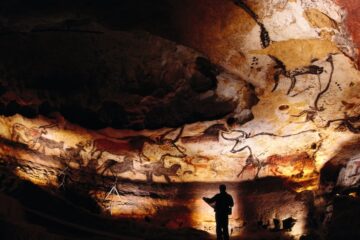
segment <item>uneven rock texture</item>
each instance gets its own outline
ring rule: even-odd
[[[256,77],[253,72],[257,69],[262,68],[262,73],[266,73],[266,65],[271,64],[268,60],[253,69],[250,68],[252,57],[249,53],[249,51],[261,48],[260,35],[260,27],[246,11],[239,6],[235,5],[232,1],[212,1],[210,5],[207,1],[198,1],[191,6],[190,1],[186,1],[179,8],[177,19],[190,19],[187,21],[178,21],[177,25],[181,34],[180,40],[188,45],[205,53],[215,62],[220,64],[229,70],[241,75],[243,78],[253,82]],[[349,40],[349,34],[346,29],[345,20],[346,12],[329,0],[323,1],[286,1],[278,0],[276,1],[237,1],[240,2],[245,2],[255,13],[263,26],[267,29],[270,39],[276,42],[294,39],[308,39],[319,38],[332,39],[345,54],[356,60],[358,51],[354,48],[354,44]],[[317,17],[309,14],[318,11]],[[259,75],[260,80],[264,78],[264,75]],[[327,18],[327,24],[324,24],[324,18]],[[262,86],[260,82],[255,86]],[[328,26],[330,21],[333,26]],[[257,35],[259,40],[255,40]],[[312,24],[316,25],[314,28]]]
[[[345,1],[347,0],[337,0],[336,2],[341,6],[345,8],[348,13],[347,15],[346,22],[347,27],[353,38],[353,40],[358,51],[359,51],[360,39],[360,35],[358,30],[357,32],[358,27],[359,27],[360,7],[360,2],[355,0]],[[360,58],[358,58],[358,66],[360,66]]]
[[[171,229],[190,227],[214,233],[213,210],[200,199],[216,193],[218,184],[225,182],[237,202],[230,221],[233,236],[246,237],[255,232],[264,239],[328,237],[334,239],[340,236],[339,230],[327,231],[334,223],[342,221],[341,211],[348,201],[357,209],[360,173],[357,169],[360,137],[360,73],[356,66],[358,55],[356,35],[353,31],[357,18],[355,2],[294,0],[238,1],[186,1],[160,1],[150,6],[142,21],[130,16],[113,20],[104,13],[115,13],[104,6],[97,11],[81,10],[81,4],[60,11],[48,6],[38,11],[39,18],[30,18],[27,13],[16,14],[11,4],[5,6],[9,11],[2,17],[0,69],[1,86],[0,151],[1,166],[19,177],[60,195],[67,189],[93,201],[91,208],[113,217],[130,218]],[[121,9],[137,10],[131,3],[123,4]],[[158,13],[159,20],[149,20],[151,13]],[[117,25],[121,19],[129,19],[124,25]],[[359,234],[350,226],[354,237]],[[154,21],[162,23],[154,28]]]
[[[240,111],[249,108],[257,101],[250,86],[240,79],[221,70],[200,54],[188,48],[142,32],[133,33],[106,31],[98,32],[79,29],[74,32],[56,26],[54,29],[22,34],[8,34],[1,37],[0,44],[4,52],[0,60],[2,72],[3,86],[8,91],[2,94],[2,112],[8,116],[18,112],[28,117],[34,117],[38,114],[49,115],[54,112],[61,112],[64,117],[85,127],[96,128],[112,127],[117,128],[158,128],[166,126],[179,126],[185,123],[220,118],[236,110]],[[223,85],[231,79],[231,89],[224,89]],[[211,107],[211,111],[205,110]]]

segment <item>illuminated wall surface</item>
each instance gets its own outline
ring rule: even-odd
[[[118,32],[95,26],[103,35],[88,36],[83,44],[93,41],[109,70],[118,70],[116,62],[123,62],[122,71],[137,78],[136,72],[140,70],[148,73],[163,84],[173,86],[171,90],[157,96],[137,95],[137,101],[132,94],[117,97],[124,103],[124,114],[133,111],[135,117],[128,123],[129,129],[106,128],[94,130],[73,122],[61,113],[30,118],[18,114],[0,116],[0,155],[2,167],[21,177],[47,189],[61,189],[77,186],[94,199],[106,215],[123,218],[140,219],[148,217],[168,228],[192,227],[215,234],[214,210],[200,198],[216,194],[219,183],[226,183],[236,203],[230,221],[232,236],[240,235],[255,222],[260,222],[269,229],[275,229],[273,218],[283,220],[291,217],[297,220],[289,235],[299,237],[306,232],[309,210],[309,194],[321,191],[320,177],[323,167],[334,159],[343,164],[337,184],[341,186],[352,186],[358,184],[360,175],[358,158],[360,134],[360,73],[357,68],[357,37],[350,30],[359,17],[347,17],[348,12],[342,5],[329,0],[319,1],[280,1],[246,1],[247,5],[227,1],[216,9],[216,4],[194,3],[193,12],[185,14],[182,10],[191,5],[187,0],[173,15],[180,20],[175,24],[180,34],[179,41],[189,48],[150,34]],[[39,91],[19,87],[8,82],[8,91],[0,97],[4,104],[15,101],[22,106],[35,105],[47,100],[60,103],[62,97],[41,95]],[[41,35],[30,35],[21,40],[16,36],[2,36],[0,46],[6,50],[6,41],[19,42],[19,52],[32,44],[41,46],[44,41],[53,41],[45,30]],[[184,114],[189,109],[176,109],[183,102],[172,99],[188,99],[195,100],[192,106],[203,110],[200,120],[177,120],[170,117]],[[114,95],[113,84],[94,92],[103,99]],[[156,126],[146,130],[146,122],[156,121],[167,126],[172,120],[182,123],[172,127]],[[169,104],[168,112],[148,110],[162,104]],[[204,75],[217,83],[208,89],[200,89],[208,83]],[[189,86],[197,89],[195,97],[186,93]],[[129,130],[137,121],[145,130]],[[75,105],[80,101],[75,93],[71,98]],[[17,73],[9,71],[6,76],[17,78]],[[81,45],[81,41],[74,35],[72,40]],[[120,69],[112,78],[122,77]],[[0,65],[5,73],[10,65]],[[266,182],[267,177],[277,177]],[[199,12],[209,13],[200,17]],[[71,41],[65,37],[60,41]],[[142,65],[137,64],[142,57]],[[115,111],[107,114],[113,116]]]

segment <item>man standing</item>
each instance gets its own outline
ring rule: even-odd
[[[234,205],[233,199],[231,195],[226,192],[226,186],[222,184],[222,185],[219,186],[220,193],[217,194],[211,198],[209,198],[203,197],[203,200],[209,204],[216,202],[215,203],[214,211],[215,209],[216,228],[217,240],[229,240],[228,223],[228,215],[232,214],[231,213],[231,210]]]

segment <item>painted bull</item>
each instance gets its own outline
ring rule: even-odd
[[[230,152],[235,154],[247,150],[249,153],[244,166],[238,175],[238,178],[247,168],[256,167],[257,171],[255,177],[257,177],[261,169],[267,165],[267,159],[268,159],[275,154],[282,156],[287,156],[299,152],[308,151],[310,156],[318,150],[321,145],[321,136],[314,130],[307,130],[292,134],[284,135],[278,135],[271,133],[263,132],[252,135],[242,130],[236,130],[227,133],[222,131],[221,136],[226,140],[233,141],[234,144],[230,151]]]

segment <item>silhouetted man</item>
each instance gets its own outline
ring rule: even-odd
[[[214,210],[215,210],[216,228],[217,240],[229,240],[228,223],[228,215],[232,214],[231,213],[231,210],[234,205],[233,199],[231,195],[226,192],[226,186],[222,184],[222,185],[219,186],[220,193],[216,194],[214,197],[210,198],[203,197],[205,198],[202,199],[206,202],[210,204],[215,202],[215,205]]]

